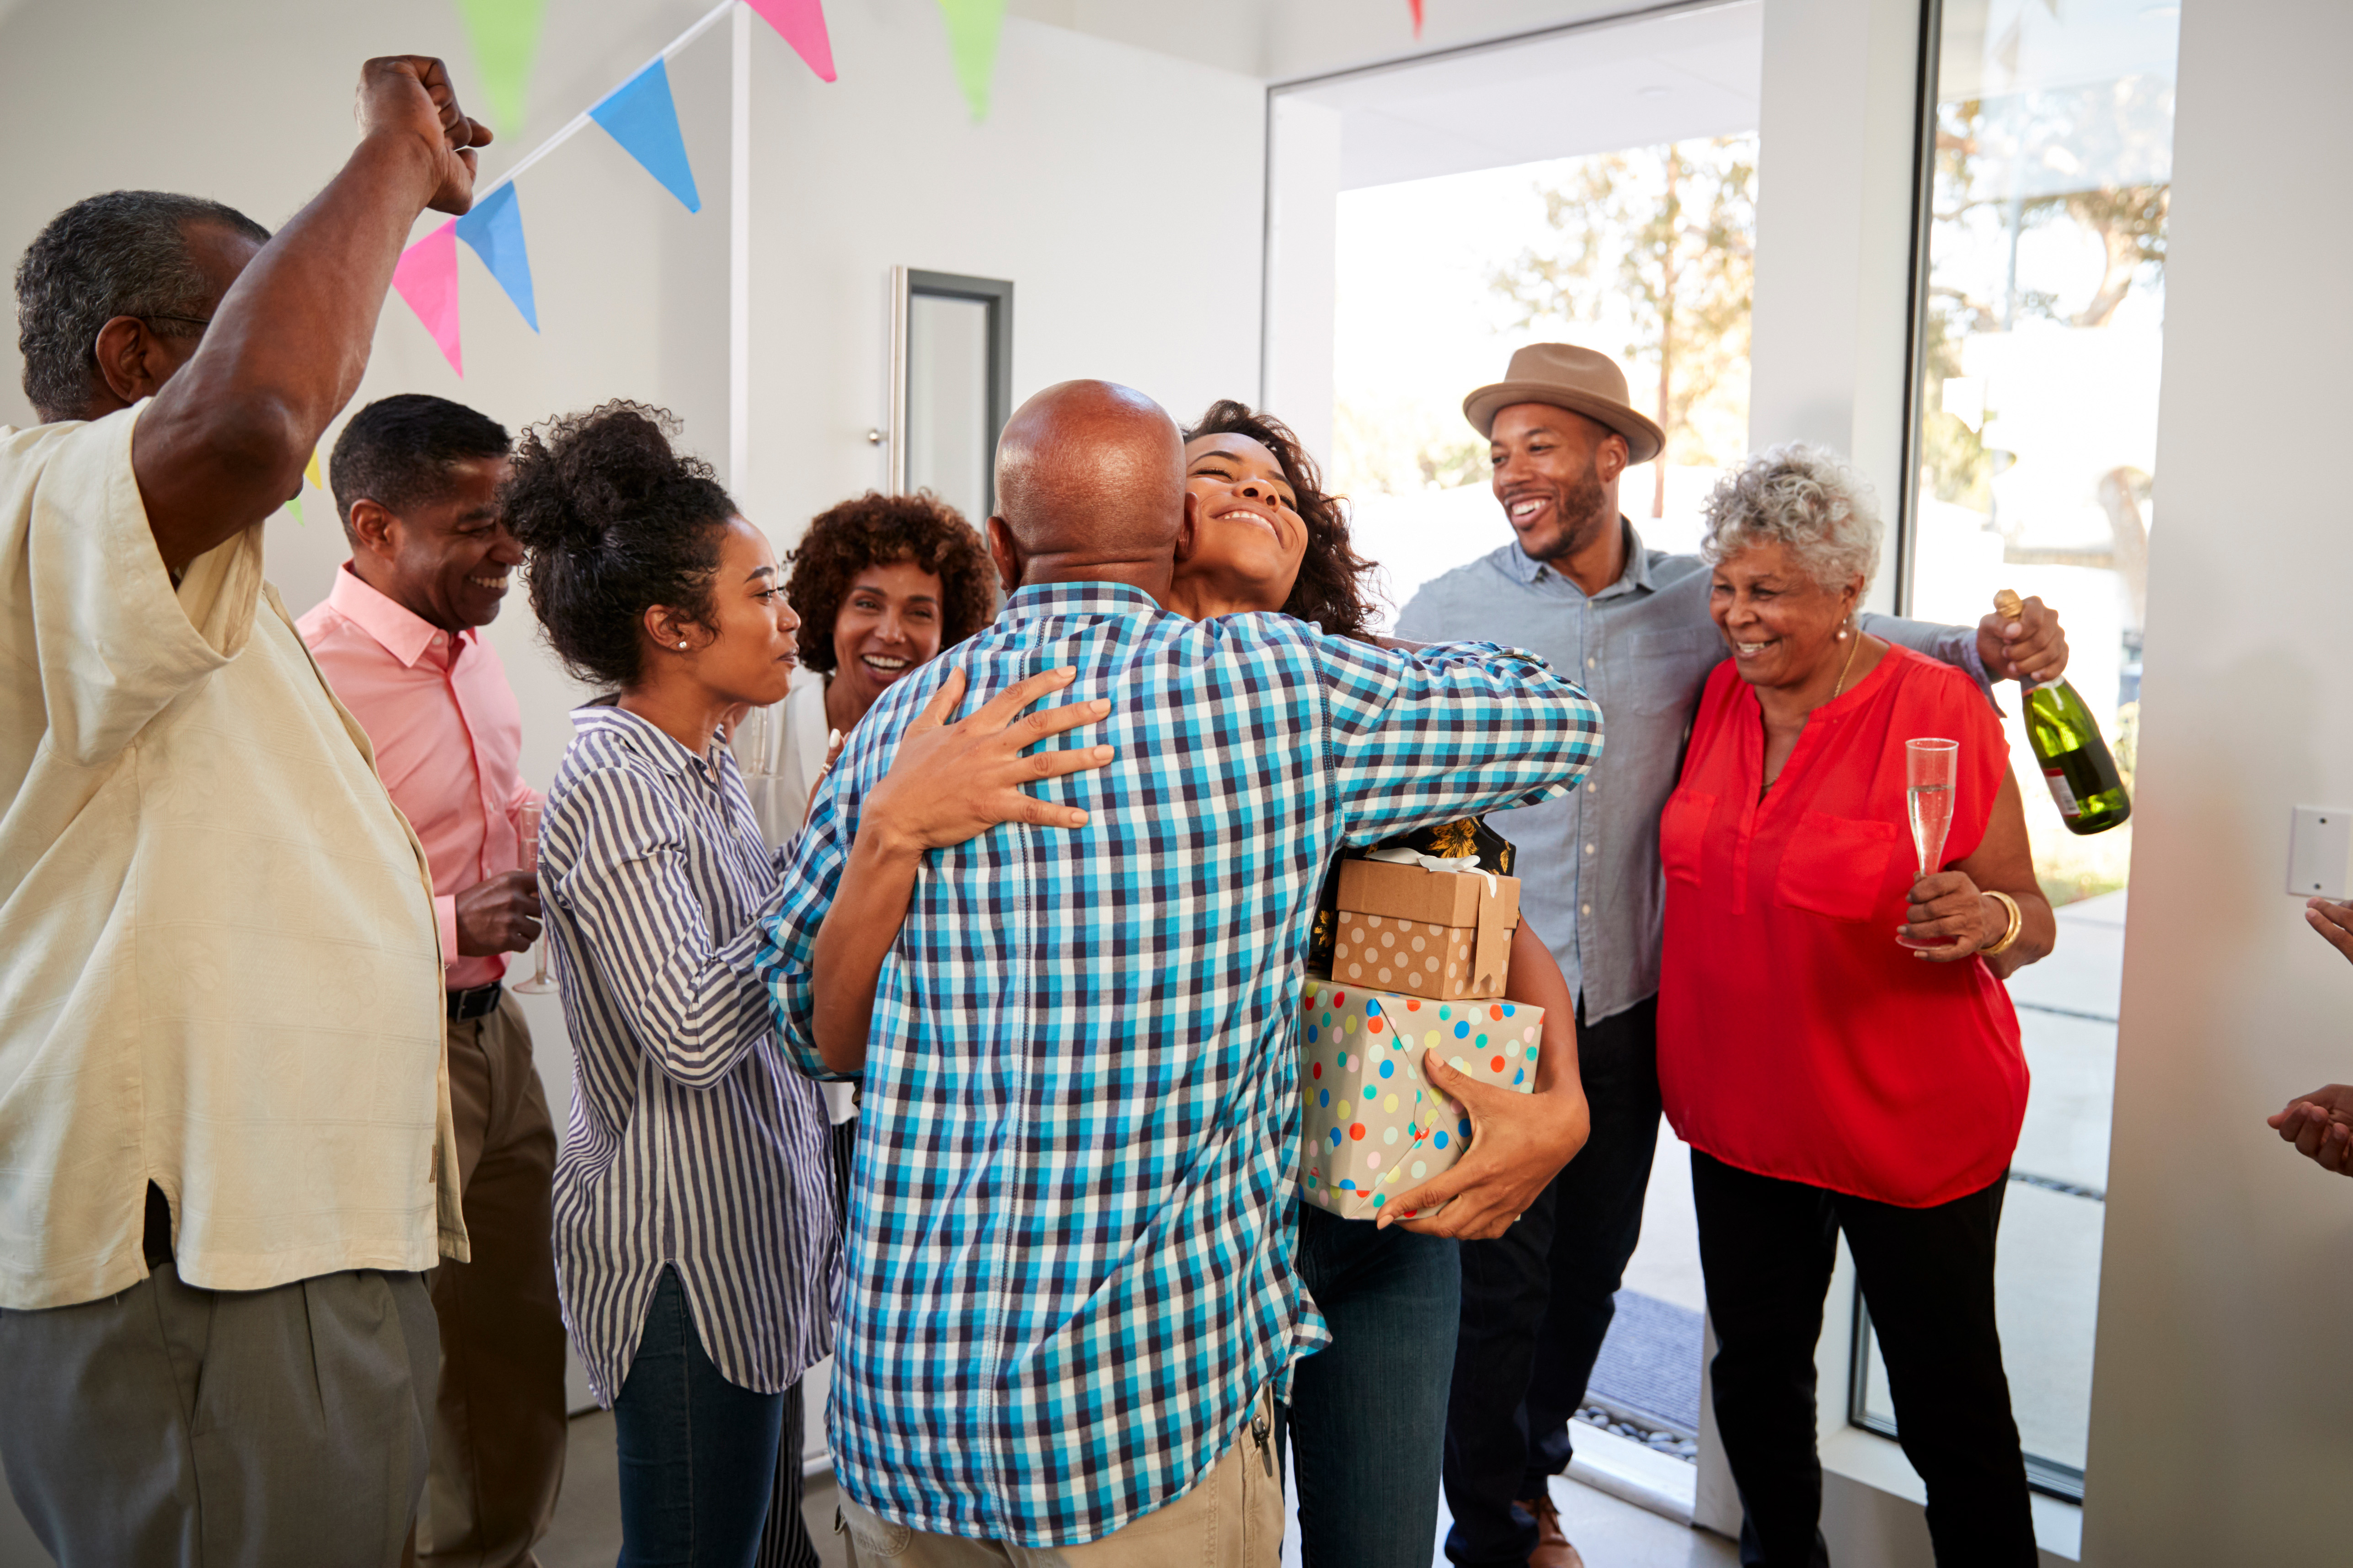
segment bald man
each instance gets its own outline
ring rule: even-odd
[[[1001,438],[990,545],[1010,598],[992,627],[892,688],[852,735],[794,852],[765,958],[790,1055],[818,1077],[864,1075],[864,1127],[852,1176],[830,1434],[853,1560],[929,1566],[1028,1563],[1047,1549],[1094,1567],[1273,1562],[1282,1519],[1271,1416],[1293,1360],[1329,1339],[1293,1272],[1288,1222],[1297,1097],[1293,1028],[1302,940],[1331,856],[1414,826],[1562,795],[1599,752],[1599,715],[1579,691],[1529,657],[1479,644],[1402,655],[1331,637],[1280,615],[1188,621],[1160,607],[1190,525],[1177,427],[1149,398],[1103,382],[1052,386],[1021,407]],[[1031,784],[1034,808],[961,843],[910,829],[925,793],[949,807],[972,784],[924,725],[922,774],[884,779],[911,726],[948,680],[968,679],[964,710],[1058,667],[1072,669],[1064,702],[1108,704],[1072,741],[1113,752]]]

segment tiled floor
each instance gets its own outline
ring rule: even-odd
[[[1733,1543],[1707,1532],[1688,1528],[1567,1479],[1557,1479],[1553,1489],[1567,1530],[1592,1568],[1732,1568],[1738,1557]],[[611,1568],[619,1546],[619,1521],[610,1415],[598,1412],[574,1418],[566,1479],[554,1530],[537,1552],[543,1568]],[[832,1533],[834,1491],[829,1477],[812,1479],[804,1511],[825,1568],[847,1568],[843,1542]],[[1285,1535],[1285,1568],[1298,1568],[1296,1528]],[[1446,1568],[1445,1560],[1433,1542],[1433,1568]],[[1448,1523],[1441,1508],[1440,1540]]]

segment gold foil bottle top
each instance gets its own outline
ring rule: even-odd
[[[2022,617],[2023,604],[2021,598],[2011,589],[2004,588],[1997,591],[1994,599],[1995,611],[2006,620],[2016,621]]]

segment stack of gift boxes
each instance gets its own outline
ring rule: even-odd
[[[1451,862],[1417,854],[1398,862],[1369,858],[1341,863],[1331,976],[1303,982],[1301,1037],[1302,1136],[1296,1175],[1306,1200],[1345,1217],[1376,1218],[1393,1198],[1452,1166],[1469,1141],[1472,1125],[1461,1107],[1425,1079],[1423,1052],[1434,1047],[1454,1070],[1509,1090],[1533,1091],[1544,1009],[1504,1000],[1512,933],[1518,921],[1518,882],[1475,868],[1476,859]]]

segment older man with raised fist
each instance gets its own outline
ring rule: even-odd
[[[293,494],[322,431],[356,389],[398,253],[420,210],[467,211],[484,130],[460,111],[440,61],[405,56],[368,61],[358,88],[359,142],[337,174],[276,237],[219,203],[153,192],[110,192],[66,208],[37,237],[16,271],[26,390],[44,424],[0,433],[0,921],[9,956],[0,981],[0,1460],[33,1532],[61,1563],[386,1564],[398,1560],[423,1482],[438,1339],[423,1277],[439,1256],[465,1257],[444,1061],[442,971],[427,857],[379,781],[365,735],[328,690],[263,572],[262,523]]]

